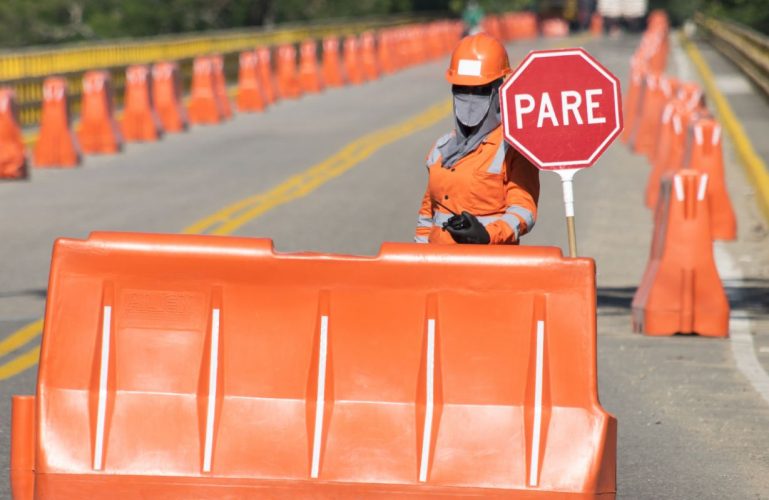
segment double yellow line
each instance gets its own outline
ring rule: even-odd
[[[352,142],[328,158],[298,174],[293,176],[271,189],[236,202],[189,226],[182,231],[187,234],[202,234],[225,235],[231,234],[248,222],[281,205],[306,196],[321,186],[358,165],[378,150],[407,136],[430,127],[449,115],[451,108],[451,100],[449,99],[428,108],[424,111],[398,124],[368,134]],[[42,332],[43,320],[39,319],[27,325],[0,341],[0,358],[18,349],[35,340]],[[0,380],[8,379],[36,365],[39,358],[40,346],[36,346],[19,354],[0,366]]]

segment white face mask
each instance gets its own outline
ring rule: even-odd
[[[479,95],[458,93],[453,95],[455,116],[460,123],[468,127],[475,127],[482,121],[489,111],[491,99],[489,95]]]

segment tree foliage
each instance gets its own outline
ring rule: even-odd
[[[467,0],[0,0],[0,23],[4,28],[0,33],[0,47],[16,47],[84,40],[89,41],[116,38],[151,36],[197,31],[268,25],[285,22],[315,20],[329,18],[355,18],[368,15],[383,15],[417,11],[450,12],[459,15]],[[769,11],[766,0],[650,0],[651,7],[667,9],[675,21],[681,22],[698,10],[714,16],[733,19],[769,33]],[[541,3],[535,0],[478,0],[486,12],[495,12],[535,8]]]

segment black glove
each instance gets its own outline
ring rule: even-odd
[[[448,231],[456,243],[481,244],[490,244],[490,236],[483,224],[479,222],[475,216],[465,211],[459,215],[453,215],[447,222],[443,224],[443,229]]]

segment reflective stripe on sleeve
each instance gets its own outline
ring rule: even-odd
[[[428,238],[425,236],[417,235],[419,236],[415,236],[414,241],[416,243],[428,243]]]
[[[533,228],[535,224],[535,220],[533,214],[530,210],[517,206],[510,206],[506,211],[507,214],[512,214],[517,215],[521,217],[525,223],[529,231]]]
[[[432,227],[433,223],[433,218],[426,216],[424,216],[420,214],[418,217],[417,226],[420,227]]]

